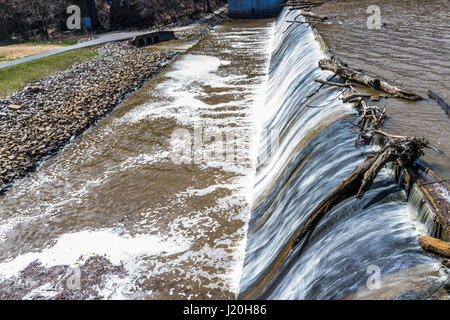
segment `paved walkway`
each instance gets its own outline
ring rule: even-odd
[[[95,39],[74,45],[70,46],[63,47],[38,54],[18,59],[0,63],[0,69],[10,67],[24,63],[33,61],[47,57],[70,51],[85,48],[104,44],[109,42],[129,40],[136,36],[152,32],[148,30],[147,31],[133,32],[115,32],[100,34]],[[227,6],[225,6],[203,17],[194,23],[186,26],[170,29],[173,31],[180,31],[188,29],[196,26],[200,24],[225,10]]]

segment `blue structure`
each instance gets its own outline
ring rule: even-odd
[[[82,23],[85,28],[91,30],[92,28],[92,22],[90,17],[83,17],[82,19]]]
[[[233,18],[261,18],[276,17],[281,10],[281,4],[287,1],[285,0],[228,0],[228,7],[229,15]]]

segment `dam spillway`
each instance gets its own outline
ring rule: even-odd
[[[244,269],[240,287],[240,298],[285,299],[334,299],[357,298],[402,299],[430,299],[447,280],[438,276],[442,270],[438,261],[424,253],[417,242],[418,235],[427,233],[419,220],[427,224],[430,231],[430,211],[426,208],[418,215],[413,213],[417,208],[414,196],[409,204],[404,193],[386,169],[376,180],[369,193],[361,200],[351,198],[332,210],[317,226],[305,245],[299,245],[289,253],[292,235],[318,203],[323,199],[355,169],[376,146],[358,150],[353,147],[355,113],[351,106],[336,98],[343,94],[343,88],[336,87],[318,92],[314,79],[328,80],[333,74],[319,69],[318,61],[327,57],[312,28],[306,24],[288,24],[296,17],[295,13],[284,10],[275,23],[275,27],[264,114],[265,118],[260,141],[262,148],[257,166],[252,211],[249,227]],[[375,270],[385,279],[381,288],[369,290],[367,281]],[[266,150],[273,140],[279,141],[275,150]],[[435,282],[430,284],[430,278],[435,278]]]
[[[66,298],[185,299],[238,298],[289,299],[416,299],[439,298],[448,278],[438,259],[424,253],[417,243],[417,235],[430,233],[432,217],[430,208],[423,204],[416,189],[407,197],[388,169],[383,170],[363,200],[349,199],[333,210],[317,227],[305,246],[290,250],[289,242],[293,233],[312,209],[378,146],[354,149],[356,110],[341,101],[342,89],[332,88],[320,91],[314,79],[327,80],[332,74],[318,69],[318,60],[327,57],[311,26],[305,24],[287,25],[295,13],[284,10],[277,20],[231,21],[220,26],[165,68],[161,74],[148,82],[110,114],[70,144],[56,156],[42,163],[37,171],[17,183],[0,198],[0,293],[2,297],[36,299],[60,297],[59,289],[64,288]],[[82,290],[64,287],[60,282],[73,275],[68,270],[80,271]],[[378,274],[382,285],[371,282]],[[196,145],[199,131],[203,141]]]

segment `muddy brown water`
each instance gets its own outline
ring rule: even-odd
[[[399,99],[389,99],[379,102],[386,105],[389,117],[384,127],[385,131],[405,135],[427,138],[441,153],[428,150],[425,158],[444,179],[450,179],[450,143],[449,136],[450,120],[435,101],[428,99],[427,91],[431,89],[449,103],[450,97],[450,53],[448,49],[450,45],[450,2],[445,0],[433,0],[429,1],[409,0],[392,1],[384,0],[342,0],[340,1],[327,1],[322,7],[314,9],[314,12],[339,19],[343,24],[318,24],[317,28],[332,52],[353,68],[363,70],[409,88],[429,100],[418,102],[411,102]],[[366,11],[373,4],[380,8],[382,26],[380,30],[366,28],[369,15]]]
[[[160,299],[236,298],[244,254],[246,225],[250,211],[248,199],[253,170],[253,160],[250,155],[255,128],[252,121],[269,62],[270,20],[249,22],[229,22],[219,27],[165,68],[161,74],[146,84],[109,115],[50,160],[43,162],[36,172],[15,184],[0,200],[0,291],[6,298],[54,298],[58,297]],[[172,153],[174,143],[195,140],[172,139],[174,131],[194,135],[194,129],[203,133],[204,143],[197,150],[202,158],[178,164]],[[225,142],[227,133],[240,131],[239,136],[229,140],[235,156],[210,159],[216,154],[199,152],[216,147],[220,135]],[[69,292],[57,283],[65,280],[63,269],[80,270],[81,288]],[[175,41],[148,49],[168,48],[184,50],[186,44]],[[102,265],[120,266],[120,272],[104,271]],[[189,153],[195,147],[188,146]],[[225,144],[219,150],[225,151]]]

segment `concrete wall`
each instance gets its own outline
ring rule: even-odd
[[[233,18],[262,18],[273,17],[277,16],[281,9],[281,4],[287,1],[285,0],[228,0],[228,5],[229,15]]]
[[[131,41],[132,44],[137,47],[142,47],[154,44],[165,41],[167,41],[175,39],[175,35],[173,31],[160,31],[158,32],[153,32],[149,33],[139,36],[134,37]]]

